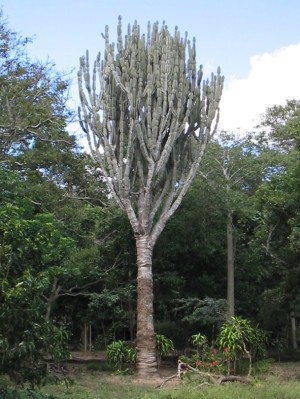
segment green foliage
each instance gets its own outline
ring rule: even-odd
[[[1,392],[5,392],[10,385],[10,380],[8,376],[6,375],[1,375],[0,373],[0,395],[1,393]]]
[[[244,319],[239,317],[233,317],[228,321],[221,326],[219,334],[217,338],[217,343],[220,348],[227,351],[229,356],[232,360],[236,360],[245,350],[245,345],[250,345],[256,341],[255,330],[252,326],[249,320]]]
[[[164,356],[170,354],[174,351],[174,345],[172,341],[172,340],[161,334],[155,334],[156,346],[157,354],[158,352],[159,356]]]
[[[204,326],[211,331],[212,324],[223,322],[222,309],[222,300],[226,295],[226,274],[222,272],[224,265],[224,243],[226,221],[223,209],[220,205],[220,201],[206,181],[198,176],[183,201],[179,209],[170,220],[158,241],[155,248],[153,261],[155,298],[155,318],[161,323],[170,320],[184,330],[177,340],[169,331],[163,332],[174,341],[176,348],[184,348],[190,335],[195,331],[202,330]]]
[[[33,268],[38,272],[53,267],[62,266],[64,261],[71,252],[74,247],[74,241],[68,237],[63,235],[63,225],[55,220],[52,214],[26,215],[23,209],[11,204],[6,204],[0,207],[0,240],[1,244],[0,259],[2,266],[1,275],[11,276],[27,268]]]
[[[172,340],[168,338],[164,335],[155,333],[156,348],[157,360],[158,360],[158,364],[159,366],[161,362],[161,358],[164,356],[169,355],[174,353],[174,345]]]
[[[45,320],[44,315],[40,312],[37,299],[31,303],[33,291],[32,282],[30,286],[23,281],[22,287],[13,288],[6,291],[4,301],[1,305],[0,330],[0,373],[9,375],[12,380],[19,385],[29,381],[31,386],[40,385],[44,379],[47,372],[45,356],[50,356],[56,361],[64,360],[69,357],[67,349],[68,334],[66,330]]]
[[[267,127],[267,131],[262,132],[265,135],[260,138],[272,141],[272,146],[273,146],[280,151],[286,151],[288,152],[299,145],[299,132],[300,100],[287,100],[286,105],[275,105],[267,109],[265,114],[262,119],[261,124],[263,128]]]
[[[300,163],[299,142],[299,124],[300,120],[299,107],[299,101],[293,100],[287,102],[285,106],[275,106],[267,110],[266,114],[262,122],[262,127],[268,127],[260,134],[261,145],[268,149],[269,154],[269,166],[265,178],[256,192],[254,199],[257,212],[256,217],[257,221],[252,239],[250,244],[257,255],[259,262],[265,266],[260,277],[264,287],[259,298],[259,319],[264,328],[273,331],[274,338],[286,335],[289,324],[287,314],[294,312],[296,316],[300,314],[298,310],[299,297],[298,290],[300,280],[299,267],[299,233],[298,228],[300,219],[299,208],[299,167]]]
[[[23,39],[9,29],[0,16],[0,82],[1,86],[0,111],[0,343],[1,372],[6,369],[16,381],[30,380],[34,383],[42,379],[45,371],[42,354],[49,351],[58,359],[67,356],[63,343],[69,338],[66,330],[58,325],[68,323],[74,333],[74,342],[79,336],[81,323],[89,321],[102,348],[115,337],[134,336],[136,295],[135,284],[135,246],[129,223],[110,198],[94,162],[86,155],[78,152],[74,138],[69,136],[65,128],[71,112],[65,107],[68,83],[51,65],[32,62],[25,53],[29,39]],[[183,349],[193,331],[203,331],[210,337],[224,319],[224,299],[226,291],[226,273],[224,267],[226,255],[226,216],[228,209],[233,211],[236,265],[235,274],[237,311],[271,331],[278,358],[289,355],[288,341],[282,341],[290,327],[289,313],[294,312],[297,320],[300,314],[299,273],[300,214],[299,210],[300,174],[299,101],[291,100],[284,106],[275,106],[267,110],[259,136],[254,142],[250,136],[242,138],[224,133],[211,143],[203,163],[202,173],[197,176],[191,189],[163,232],[155,247],[153,267],[156,330],[161,336],[169,337],[177,348]],[[246,324],[238,327],[248,332],[239,336],[237,331],[233,332],[222,352],[232,346],[234,352],[225,352],[224,357],[235,359],[241,356],[244,344],[254,358],[264,357],[265,333]],[[57,325],[45,321],[46,308],[52,292],[58,295],[50,306],[50,312]],[[208,363],[221,360],[211,355],[208,345],[200,349]],[[132,110],[126,103],[125,107],[130,114]],[[156,180],[159,186],[164,179]]]
[[[175,302],[179,305],[173,311],[180,314],[183,316],[183,320],[191,324],[201,322],[202,325],[212,325],[224,321],[226,317],[227,304],[225,299],[216,299],[208,297],[201,299],[188,297],[186,298],[179,299]]]
[[[46,394],[38,391],[30,390],[29,389],[23,390],[8,389],[2,392],[0,390],[1,398],[2,399],[57,399],[57,397],[50,394]]]
[[[56,326],[45,319],[46,305],[45,297],[48,293],[53,277],[62,272],[65,259],[73,246],[73,240],[63,236],[61,224],[55,221],[52,215],[46,214],[30,215],[23,209],[15,205],[9,203],[0,205],[0,261],[1,265],[0,274],[0,282],[1,286],[0,301],[0,373],[7,373],[16,383],[21,384],[27,381],[33,386],[41,383],[46,374],[45,355],[53,357],[57,361],[67,358],[68,354],[66,347],[68,339],[68,332],[61,326]]]
[[[208,344],[207,337],[203,334],[200,333],[192,335],[190,339],[190,343],[196,348],[198,353],[200,354],[201,350]]]
[[[219,351],[214,347],[209,346],[207,338],[204,334],[198,333],[191,336],[189,341],[195,349],[196,347],[196,353],[191,355],[190,357],[181,356],[180,360],[190,365],[195,368],[197,368],[202,371],[209,372],[224,374],[224,372],[226,369],[226,355],[221,351]]]
[[[226,371],[231,372],[231,362],[235,362],[240,359],[242,354],[247,354],[250,358],[250,364],[249,369],[251,372],[251,356],[255,356],[257,359],[266,355],[265,351],[268,340],[268,333],[257,327],[253,327],[249,320],[238,317],[233,317],[221,326],[216,342],[219,350],[214,347],[209,347],[207,337],[203,334],[199,333],[191,336],[190,341],[193,347],[197,348],[197,353],[188,358],[181,358],[182,361],[187,363],[204,371],[224,374]]]
[[[49,63],[32,62],[27,54],[27,44],[31,41],[27,38],[23,39],[17,33],[12,31],[7,27],[1,11],[0,20],[0,27],[1,31],[0,40],[0,79],[1,87],[0,110],[0,124],[1,128],[0,143],[0,159],[8,164],[15,159],[24,160],[23,155],[34,152],[39,146],[47,150],[47,156],[43,151],[39,151],[39,160],[49,157],[48,165],[52,158],[51,154],[56,147],[71,147],[75,141],[69,137],[65,130],[66,119],[72,115],[66,106],[68,83],[60,74],[55,71],[53,64]],[[41,166],[36,159],[36,165]],[[24,173],[24,163],[21,167]],[[56,170],[60,169],[57,164]]]
[[[98,336],[97,342],[100,347],[106,346],[111,339],[111,337],[117,335],[129,327],[128,312],[124,310],[124,303],[129,303],[133,295],[133,286],[128,284],[123,287],[115,287],[112,281],[110,290],[105,288],[99,293],[92,293],[90,296],[87,315],[92,321],[95,326],[98,322],[102,327],[102,332],[101,336]]]
[[[171,340],[172,340],[173,344],[176,349],[183,349],[185,348],[187,339],[186,334],[186,323],[180,323],[177,319],[177,322],[173,321],[169,321],[165,320],[167,321],[157,322],[155,324],[155,330],[157,334],[163,335],[167,337]]]
[[[106,354],[108,362],[114,366],[118,371],[127,371],[123,368],[128,367],[132,369],[135,365],[136,361],[136,350],[127,344],[123,341],[119,340],[120,341],[115,341],[110,344],[106,347]]]
[[[268,339],[268,334],[260,328],[253,326],[249,320],[238,317],[233,317],[221,326],[216,342],[220,349],[223,350],[229,360],[234,361],[238,360],[242,354],[246,354],[249,359],[249,375],[251,372],[252,357],[256,355],[261,357],[265,355],[265,350]]]

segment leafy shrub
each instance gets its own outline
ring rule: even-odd
[[[205,335],[200,333],[192,335],[189,341],[197,352],[189,358],[180,358],[181,361],[190,365],[203,371],[225,374],[227,370],[228,374],[236,371],[236,363],[239,359],[239,371],[246,372],[246,363],[242,357],[243,355],[247,355],[248,361],[248,376],[252,371],[252,357],[258,359],[264,357],[266,353],[266,344],[268,341],[268,334],[260,328],[252,326],[251,321],[238,317],[232,317],[230,320],[225,322],[221,327],[217,340],[218,349],[214,347],[210,347],[207,339]],[[261,372],[268,366],[261,361],[261,371],[258,365],[254,372]]]
[[[158,364],[160,364],[162,356],[165,356],[174,352],[174,346],[172,340],[161,334],[155,334],[156,344],[156,349],[158,361]]]
[[[0,272],[1,289],[0,294],[0,373],[7,374],[18,386],[29,381],[31,388],[42,382],[45,377],[47,369],[44,357],[51,357],[56,361],[68,357],[67,348],[68,333],[64,328],[56,326],[45,318],[46,310],[46,298],[49,293],[53,278],[64,269],[59,266],[73,247],[73,241],[63,235],[63,226],[56,222],[54,217],[49,214],[27,215],[23,208],[7,203],[0,206],[0,261],[1,265]]]
[[[207,337],[203,334],[199,333],[191,336],[189,341],[197,350],[198,355],[200,355],[201,351],[204,351],[206,348],[208,344],[208,342]]]
[[[16,384],[22,386],[25,382],[29,382],[31,388],[38,386],[43,382],[47,374],[47,364],[44,358],[45,353],[48,353],[54,360],[59,361],[68,357],[66,346],[68,334],[64,329],[55,326],[51,323],[40,318],[36,318],[35,323],[28,322],[28,330],[22,331],[13,337],[5,337],[0,335],[0,347],[1,357],[0,372],[7,374]]]
[[[224,323],[221,327],[217,340],[218,346],[227,354],[228,360],[228,365],[230,368],[230,362],[234,362],[240,358],[244,354],[248,357],[249,363],[249,368],[248,375],[250,375],[252,370],[252,356],[263,357],[266,352],[265,350],[268,339],[268,334],[260,328],[252,326],[251,322],[249,320],[238,317],[233,317]]]
[[[113,365],[116,369],[123,372],[125,367],[133,368],[136,363],[136,352],[135,348],[130,347],[126,342],[119,340],[113,342],[106,347],[106,354],[108,362]]]
[[[209,346],[207,338],[204,334],[198,333],[191,336],[189,340],[193,347],[196,348],[196,353],[190,357],[180,357],[180,360],[185,363],[189,364],[189,365],[202,371],[209,372],[224,374],[227,370],[226,363],[226,355],[222,352],[213,347]]]
[[[172,340],[163,335],[159,334],[157,334],[155,335],[156,343],[156,349],[159,355],[162,356],[167,355],[173,352],[174,350],[174,346]]]

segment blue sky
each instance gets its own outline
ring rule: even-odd
[[[207,75],[220,65],[226,80],[226,86],[222,103],[221,128],[228,130],[251,130],[258,115],[264,112],[266,107],[279,103],[284,103],[286,99],[300,97],[300,31],[300,0],[221,0],[209,1],[193,0],[187,1],[139,0],[108,0],[0,0],[4,14],[7,18],[9,28],[18,32],[23,36],[35,37],[29,48],[31,57],[41,60],[49,59],[55,62],[58,70],[67,71],[73,70],[74,81],[72,90],[73,102],[77,103],[76,73],[79,57],[89,48],[92,58],[103,49],[103,40],[100,33],[104,32],[105,25],[109,25],[112,41],[115,37],[118,15],[122,16],[124,29],[136,19],[140,25],[145,33],[148,20],[162,22],[164,19],[172,32],[176,24],[183,35],[186,30],[191,38],[196,36],[197,46],[197,62],[204,65]]]

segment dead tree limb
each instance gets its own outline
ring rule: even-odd
[[[228,376],[216,374],[198,370],[198,369],[191,366],[186,363],[180,361],[178,364],[178,371],[176,375],[169,377],[168,381],[176,377],[175,376],[181,379],[184,374],[189,371],[191,371],[203,377],[208,379],[208,383],[211,385],[220,385],[226,382],[232,382],[236,381],[241,383],[248,384],[252,382],[250,375],[244,376],[236,376],[232,375]],[[167,381],[165,381],[159,386],[163,386]]]

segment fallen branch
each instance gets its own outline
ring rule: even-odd
[[[201,371],[191,366],[186,363],[179,361],[178,366],[178,372],[177,374],[180,379],[184,373],[185,374],[188,370],[192,371],[197,374],[204,377],[208,378],[213,384],[216,384],[218,379],[219,379],[220,375],[207,372]]]
[[[214,384],[208,382],[204,382],[200,384],[199,387],[206,386],[213,386]]]
[[[186,363],[179,361],[178,366],[178,371],[176,376],[181,379],[183,374],[184,374],[188,371],[191,371],[199,375],[208,379],[210,384],[215,384],[220,385],[226,382],[233,382],[235,381],[247,384],[251,383],[252,381],[251,377],[248,375],[244,377],[242,376],[236,376],[232,375],[228,376],[201,371],[191,366]],[[171,377],[174,378],[174,376]],[[207,382],[206,385],[208,384]]]
[[[202,383],[198,386],[211,385],[220,385],[227,382],[234,382],[236,381],[245,384],[249,384],[253,381],[249,375],[244,377],[240,376],[229,375],[229,376],[222,375],[201,371],[191,366],[186,363],[179,361],[178,364],[178,369],[177,373],[167,378],[154,388],[160,388],[166,384],[167,382],[172,380],[176,378],[181,379],[183,375],[189,371],[191,371],[209,380]]]
[[[246,377],[240,376],[221,376],[218,381],[218,384],[222,384],[226,382],[233,382],[237,381],[245,384],[249,384],[252,383],[252,380],[250,376],[244,376]]]
[[[173,379],[178,378],[178,374],[177,373],[169,377],[162,381],[159,385],[155,386],[155,388],[161,388],[164,384]]]

